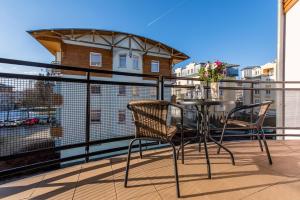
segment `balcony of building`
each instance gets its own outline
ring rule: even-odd
[[[84,72],[85,76],[73,78],[69,76],[39,75],[0,73],[0,79],[3,84],[11,86],[14,98],[9,103],[14,106],[1,110],[0,146],[0,199],[148,199],[177,199],[171,148],[167,145],[154,142],[142,142],[144,154],[141,160],[135,146],[129,175],[128,188],[124,187],[126,159],[129,141],[134,137],[135,127],[127,105],[130,100],[149,99],[164,99],[168,101],[181,98],[193,98],[197,78],[158,77],[153,75],[103,71],[94,69],[88,69],[6,59],[0,59],[0,63],[17,67],[24,66],[39,68],[73,70]],[[269,164],[265,151],[261,152],[256,137],[250,132],[231,130],[226,131],[224,145],[234,153],[236,165],[232,165],[229,155],[223,151],[219,154],[212,140],[208,140],[208,149],[211,165],[212,179],[208,179],[206,157],[203,149],[199,152],[198,141],[185,147],[185,164],[180,163],[181,155],[178,160],[179,183],[182,199],[297,199],[300,194],[300,148],[298,114],[288,105],[284,105],[285,95],[297,98],[300,88],[284,88],[285,82],[267,82],[272,86],[267,88],[274,94],[269,97],[274,103],[265,118],[264,128],[274,164]],[[231,84],[219,84],[222,91],[220,98],[227,101],[233,101],[238,105],[255,103],[255,91],[266,91],[265,83],[251,80],[222,80]],[[221,119],[233,107],[219,107],[211,110],[210,121],[211,133],[215,139],[219,139],[222,128]],[[101,79],[93,75],[98,73],[111,73],[126,77],[128,81]],[[185,112],[184,122],[190,129],[188,134],[194,134],[195,118],[192,113]],[[241,112],[236,115],[237,119],[252,120],[260,113],[254,109],[247,112]],[[142,82],[129,81],[134,76],[151,78]],[[210,86],[205,84],[204,89],[208,99]],[[177,119],[177,112],[173,112],[170,121]],[[191,80],[195,84],[185,84]],[[294,119],[285,122],[285,118]]]

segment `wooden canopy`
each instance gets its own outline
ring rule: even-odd
[[[167,45],[152,39],[141,36],[136,35],[123,32],[105,30],[91,29],[44,29],[40,30],[34,30],[27,32],[37,40],[54,55],[61,50],[61,42],[77,42],[84,43],[92,45],[98,45],[113,49],[114,48],[118,48],[127,49],[133,51],[139,51],[145,54],[154,54],[163,56],[167,56],[171,58],[174,65],[189,58],[187,55]],[[126,46],[120,44],[125,41],[128,41],[128,45]],[[82,39],[88,36],[91,40]]]

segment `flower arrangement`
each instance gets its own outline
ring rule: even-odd
[[[226,73],[226,67],[225,63],[218,61],[216,61],[212,63],[210,62],[208,62],[203,66],[199,69],[199,77],[201,81],[212,82],[217,82],[221,80],[225,77]]]

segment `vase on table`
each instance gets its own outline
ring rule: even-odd
[[[219,86],[219,82],[211,82],[210,85],[211,96],[212,100],[218,100],[220,96]]]

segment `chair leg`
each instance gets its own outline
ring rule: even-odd
[[[227,119],[224,124],[223,128],[219,142],[219,144],[222,144],[225,131],[227,124]],[[219,145],[218,147],[217,154],[220,154],[221,147]]]
[[[199,152],[201,152],[201,148],[202,138],[200,135],[199,140]]]
[[[257,137],[261,151],[263,152],[263,148],[260,135],[259,131],[257,128],[256,133]]]
[[[133,143],[138,139],[134,139],[130,142],[128,150],[127,162],[126,169],[124,184],[124,187],[127,187],[128,177],[130,165],[130,160],[132,148]]]
[[[183,165],[184,163],[184,142],[183,131],[183,127],[181,127],[181,159]]]
[[[263,140],[263,141],[267,155],[268,156],[269,164],[272,165],[272,160],[269,150],[266,139],[264,132],[262,128],[260,128],[261,133]]]
[[[176,153],[176,149],[174,144],[170,142],[171,145],[173,150],[173,154],[174,170],[175,175],[176,187],[177,196],[179,199],[180,195],[179,180],[178,174],[177,159]]]
[[[142,160],[143,155],[142,157],[142,147],[141,140],[139,140],[139,151],[140,157]]]

